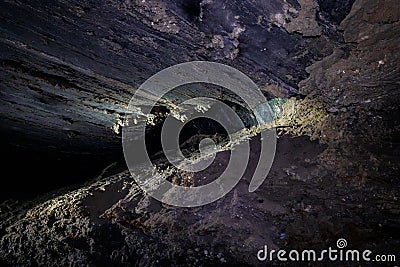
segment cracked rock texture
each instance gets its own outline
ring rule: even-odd
[[[326,110],[331,113],[325,127],[320,127],[320,141],[329,144],[330,148],[325,152],[326,158],[325,163],[340,176],[347,175],[356,175],[364,179],[366,175],[391,179],[398,179],[398,167],[398,161],[395,156],[399,153],[399,118],[400,111],[397,102],[400,92],[400,55],[398,51],[400,40],[400,5],[398,0],[391,1],[356,1],[350,13],[340,24],[340,28],[343,32],[345,44],[335,49],[332,54],[307,68],[311,76],[300,84],[301,92],[323,102]]]
[[[256,165],[251,164],[236,188],[223,198],[206,206],[188,209],[164,206],[141,192],[127,171],[93,182],[86,186],[16,212],[14,221],[7,221],[3,226],[7,226],[0,242],[0,255],[5,263],[24,265],[69,265],[158,266],[162,265],[193,266],[265,266],[257,261],[256,254],[266,244],[271,249],[283,248],[300,249],[306,248],[324,249],[334,244],[339,237],[345,237],[352,246],[362,249],[390,252],[399,245],[398,232],[399,221],[398,190],[391,185],[372,181],[362,187],[353,180],[324,178],[323,172],[318,165],[318,154],[325,148],[316,142],[310,143],[307,137],[292,138],[284,135],[279,141],[277,155],[269,177],[260,189],[253,193],[248,192],[249,178]],[[228,152],[220,152],[216,158],[217,166],[230,160]],[[208,170],[207,178],[218,176],[219,168]],[[251,162],[256,163],[257,155],[252,153]],[[252,145],[257,147],[257,140],[253,140]]]
[[[316,20],[326,14],[317,8],[317,2],[309,1],[239,1],[70,1],[61,0],[52,2],[34,1],[2,1],[0,11],[0,44],[1,48],[0,67],[1,72],[0,117],[3,134],[22,147],[50,149],[54,152],[103,154],[119,147],[118,126],[131,96],[139,85],[158,71],[175,64],[195,60],[209,60],[228,64],[239,69],[248,75],[269,94],[272,86],[280,88],[274,94],[285,96],[298,93],[298,83],[307,77],[306,67],[330,54],[341,41],[340,37],[321,30],[335,24],[335,15],[331,15],[323,20]],[[295,17],[286,25],[278,25],[271,14],[287,14],[289,9]],[[351,3],[345,1],[345,6],[350,7]],[[174,95],[178,98],[191,96]],[[30,132],[27,141],[25,132]],[[310,34],[315,38],[304,38]]]
[[[214,1],[182,0],[74,1],[69,0],[37,1],[1,1],[0,9],[0,141],[9,157],[4,165],[10,166],[24,162],[27,167],[17,170],[17,175],[24,178],[22,183],[17,179],[9,186],[5,187],[5,191],[19,189],[29,191],[33,188],[39,192],[56,188],[60,185],[70,185],[96,175],[107,165],[121,158],[121,127],[128,102],[140,84],[159,71],[175,64],[195,60],[208,60],[227,64],[242,71],[256,82],[268,98],[275,96],[284,97],[299,94],[299,82],[308,77],[307,67],[329,55],[344,42],[337,28],[352,6],[353,0],[342,0],[340,5],[326,1],[236,1],[220,0]],[[240,102],[237,96],[217,90],[176,91],[168,97],[172,100],[160,104],[159,110],[169,109],[176,99],[182,101],[197,96],[209,96],[234,103]],[[42,173],[50,168],[55,171],[64,170],[57,179]],[[137,110],[138,120],[148,120]],[[280,18],[284,14],[284,21],[277,23],[276,17]],[[15,169],[9,168],[6,172],[15,174]]]

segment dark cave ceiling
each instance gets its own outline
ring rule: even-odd
[[[30,149],[42,149],[68,153],[101,154],[120,149],[120,137],[111,129],[117,127],[126,109],[126,105],[138,86],[155,73],[174,64],[196,60],[215,61],[233,66],[251,77],[267,95],[286,96],[298,94],[298,83],[308,77],[306,67],[332,53],[334,48],[341,45],[342,39],[337,30],[338,25],[350,10],[353,1],[344,0],[339,3],[320,0],[317,5],[308,1],[156,1],[60,1],[1,1],[0,6],[0,73],[2,81],[0,85],[0,116],[2,133],[12,144]]]

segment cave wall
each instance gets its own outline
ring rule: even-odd
[[[354,4],[350,13],[340,24],[339,29],[343,31],[344,45],[334,49],[332,54],[307,68],[311,76],[300,83],[300,92],[320,101],[330,115],[325,125],[316,129],[321,142],[329,144],[330,148],[324,153],[322,163],[339,176],[353,176],[357,179],[364,180],[368,177],[385,177],[388,181],[397,179],[399,171],[395,157],[399,152],[399,124],[400,113],[398,102],[400,91],[400,55],[398,51],[400,40],[400,2],[395,0],[383,1],[364,1],[358,0]]]
[[[140,84],[161,69],[175,64],[192,60],[205,60],[221,62],[237,68],[252,78],[269,97],[308,96],[320,100],[331,116],[325,126],[316,128],[316,134],[322,142],[331,144],[324,161],[332,169],[339,165],[346,166],[347,159],[361,154],[360,163],[344,168],[342,174],[351,171],[361,175],[370,164],[368,160],[377,158],[379,153],[386,153],[384,148],[398,142],[398,109],[396,103],[398,95],[399,60],[398,45],[399,1],[355,1],[322,1],[153,1],[48,1],[2,1],[0,11],[0,75],[2,81],[0,85],[0,114],[2,143],[10,153],[27,154],[27,162],[31,154],[40,153],[45,160],[55,156],[61,161],[83,155],[82,163],[91,158],[112,158],[121,153],[120,129],[128,101]],[[177,93],[171,98],[184,99],[203,92],[194,91],[187,94]],[[379,171],[378,165],[388,160],[376,159],[375,171]],[[234,96],[224,95],[226,99],[235,101]],[[210,90],[209,96],[222,97]],[[339,154],[348,156],[335,157]]]
[[[298,83],[308,77],[306,67],[328,55],[344,41],[337,29],[339,23],[350,9],[353,1],[342,1],[340,11],[337,4],[330,4],[325,1],[230,1],[226,0],[210,1],[187,0],[171,1],[105,1],[40,1],[1,1],[0,6],[0,130],[1,144],[7,155],[5,174],[23,177],[23,184],[18,181],[3,190],[11,192],[18,190],[31,191],[33,187],[41,190],[74,183],[97,175],[105,167],[122,158],[121,129],[128,102],[140,84],[157,72],[175,64],[195,60],[208,60],[227,64],[240,70],[253,79],[268,97],[278,96],[284,97],[298,94]],[[183,100],[195,96],[205,95],[233,102],[239,102],[234,96],[211,90],[206,92],[193,90],[184,92],[177,91],[171,98]],[[25,166],[19,169],[8,167],[15,165]],[[55,179],[53,173],[60,173]]]
[[[299,93],[297,83],[307,77],[306,67],[330,54],[341,42],[341,36],[334,33],[344,11],[337,13],[337,6],[332,7],[321,1],[320,5],[311,1],[158,1],[2,1],[0,9],[1,73],[0,116],[3,134],[13,143],[31,149],[52,149],[54,153],[61,151],[78,154],[86,153],[103,154],[120,146],[120,139],[115,131],[125,111],[128,101],[139,85],[156,72],[175,64],[193,60],[205,60],[221,62],[237,68],[251,77],[268,94],[286,96]],[[349,10],[352,1],[343,1],[344,10]]]

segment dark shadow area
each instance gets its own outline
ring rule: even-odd
[[[122,151],[109,151],[104,155],[86,155],[57,153],[39,150],[29,150],[12,146],[2,137],[0,145],[4,157],[1,163],[2,168],[0,196],[0,202],[7,199],[22,200],[30,200],[42,194],[65,187],[78,186],[84,182],[92,180],[102,174],[103,170],[112,164],[112,169],[121,169],[125,167],[123,159]]]

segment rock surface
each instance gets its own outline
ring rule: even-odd
[[[275,95],[283,97],[298,94],[298,83],[307,77],[306,67],[332,53],[333,49],[343,42],[336,30],[340,22],[350,10],[353,0],[342,0],[340,12],[337,5],[321,1],[243,1],[220,0],[216,1],[182,0],[175,1],[139,0],[117,1],[73,1],[69,0],[45,1],[30,1],[1,1],[0,6],[0,116],[1,143],[8,155],[5,172],[25,178],[5,187],[4,191],[9,192],[19,188],[24,191],[44,191],[56,188],[59,180],[62,185],[70,185],[94,176],[122,155],[120,131],[128,102],[140,84],[159,71],[175,64],[195,60],[208,60],[227,64],[241,70],[258,84],[267,96]],[[195,90],[185,94],[174,93],[171,98],[186,99],[198,94],[221,98],[220,92],[210,90],[206,92]],[[44,175],[43,170],[55,171],[66,170],[55,180],[51,175]],[[283,15],[294,30],[275,20]],[[222,94],[224,100],[239,101],[234,95]],[[27,165],[19,171],[8,167],[23,163]],[[315,25],[319,31],[310,33]]]
[[[310,75],[308,79],[300,83],[301,93],[317,98],[323,102],[326,110],[331,113],[326,126],[320,129],[320,141],[329,144],[330,148],[325,152],[327,165],[340,176],[347,175],[365,176],[367,171],[370,176],[391,179],[397,179],[390,170],[396,170],[395,174],[399,175],[396,157],[399,151],[399,116],[400,112],[397,100],[399,96],[400,74],[400,54],[397,47],[400,42],[400,9],[399,0],[391,1],[356,1],[350,13],[340,25],[344,35],[345,44],[337,49],[329,56],[307,68]]]
[[[392,249],[399,246],[398,230],[399,222],[398,188],[386,183],[370,182],[362,184],[346,179],[335,180],[325,176],[324,171],[318,165],[318,154],[325,149],[316,142],[309,143],[306,137],[291,138],[287,136],[281,138],[278,144],[277,156],[268,179],[256,193],[248,193],[249,178],[256,165],[250,164],[243,178],[236,188],[226,196],[216,202],[203,207],[187,209],[164,206],[141,192],[127,171],[92,183],[79,189],[56,197],[14,215],[14,220],[5,221],[6,231],[0,242],[0,255],[6,263],[22,265],[69,265],[158,266],[162,265],[189,266],[265,266],[257,258],[256,253],[266,245],[271,249],[281,248],[300,249],[324,249],[335,244],[338,238],[345,237],[351,246],[360,249],[370,249],[375,252],[395,253]],[[228,152],[220,152],[216,159],[217,164],[225,164],[229,157]],[[209,170],[208,177],[218,176],[219,167]],[[251,162],[256,162],[258,154],[252,154]],[[257,140],[253,139],[252,145],[257,147]]]
[[[104,149],[112,150],[120,146],[118,128],[130,98],[140,84],[157,72],[172,65],[193,60],[205,60],[221,62],[237,68],[248,75],[260,86],[265,88],[272,85],[280,85],[276,93],[284,96],[296,94],[298,90],[297,83],[307,77],[306,67],[330,54],[340,41],[339,37],[323,32],[322,28],[330,28],[336,21],[315,19],[324,16],[312,1],[303,1],[299,4],[295,1],[162,1],[59,1],[52,3],[37,1],[22,2],[6,1],[1,2],[1,59],[1,73],[0,118],[3,132],[20,146],[54,148],[54,153],[61,150],[66,152],[102,154]],[[292,19],[291,23],[282,25],[273,18],[286,14],[285,21]],[[16,138],[28,132],[30,138],[24,141]],[[289,11],[299,16],[294,18],[287,15]],[[290,33],[306,31],[304,35]],[[343,1],[346,6],[351,6],[351,2]]]

